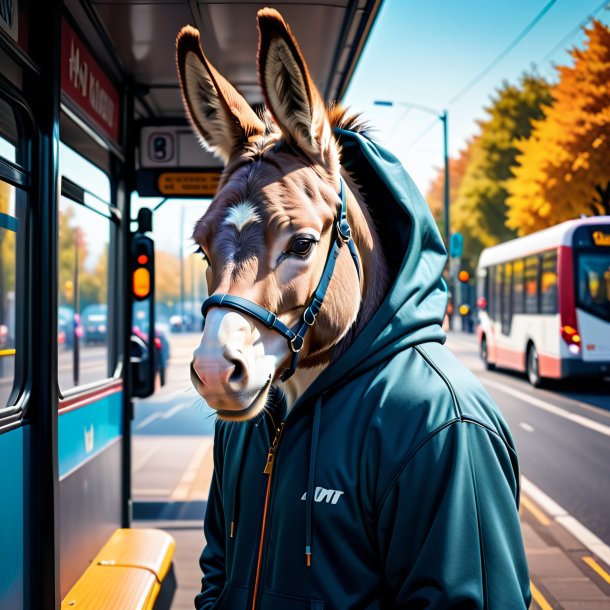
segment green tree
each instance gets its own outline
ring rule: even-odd
[[[508,226],[522,234],[527,234],[584,214],[591,215],[610,214],[610,28],[595,20],[589,29],[585,29],[586,37],[584,48],[572,50],[573,66],[558,66],[559,80],[551,91],[555,101],[553,105],[545,109],[543,118],[535,122],[531,136],[518,142],[518,164],[514,172],[514,179],[507,184],[510,192],[509,203]]]
[[[464,255],[473,266],[482,248],[493,245],[514,237],[514,231],[506,226],[507,200],[507,183],[511,179],[518,152],[516,141],[529,135],[532,128],[532,121],[543,117],[543,108],[552,102],[552,98],[549,85],[542,77],[525,73],[516,85],[505,82],[496,92],[486,110],[487,117],[479,122],[480,133],[470,145],[469,162],[452,205],[452,215],[455,222],[454,229],[464,234]]]

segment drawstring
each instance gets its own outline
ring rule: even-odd
[[[321,407],[322,397],[319,396],[315,404],[311,441],[308,480],[306,496],[306,520],[305,547],[306,563],[307,567],[311,567],[312,525],[314,494],[314,482],[317,452],[318,447]]]
[[[230,528],[230,538],[234,538],[236,530],[239,511],[240,484],[242,470],[244,466],[248,450],[248,447],[253,434],[253,425],[249,425],[240,459],[238,472],[233,496],[232,517]]]

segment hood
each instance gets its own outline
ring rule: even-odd
[[[385,298],[377,311],[343,355],[323,371],[298,402],[355,377],[386,360],[396,353],[416,344],[433,341],[443,343],[446,337],[441,327],[447,305],[447,287],[441,276],[446,260],[446,251],[437,227],[427,204],[411,178],[396,157],[361,133],[338,129],[334,132],[341,146],[341,164],[361,187],[367,205],[376,221],[393,279]]]

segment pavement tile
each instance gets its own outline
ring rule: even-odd
[[[563,610],[610,610],[610,600],[602,601],[593,601],[589,600],[587,601],[583,601],[567,602],[562,604]]]
[[[527,552],[529,553],[530,550],[541,549],[545,549],[549,547],[549,546],[538,534],[532,526],[528,523],[522,521],[522,531],[524,543]]]
[[[552,548],[531,550],[528,554],[528,562],[531,576],[541,578],[549,577],[566,578],[577,578],[582,577],[582,573],[568,558],[560,549],[553,547]]]
[[[608,600],[603,592],[585,576],[576,578],[541,578],[541,581],[551,593],[559,602],[564,602],[594,600]]]

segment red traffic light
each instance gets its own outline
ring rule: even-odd
[[[137,257],[137,261],[140,265],[144,265],[148,263],[148,256],[145,254],[141,254]]]
[[[469,281],[470,277],[470,273],[466,270],[460,270],[458,274],[458,280],[465,283]]]

